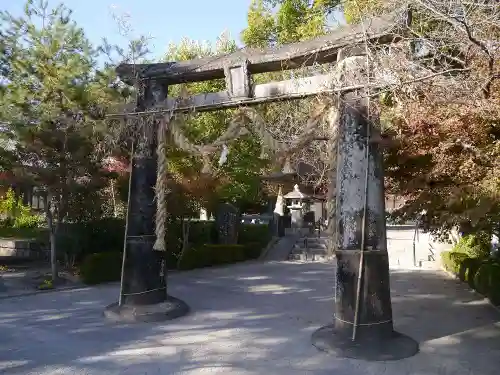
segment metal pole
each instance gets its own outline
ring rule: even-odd
[[[414,266],[415,268],[417,264],[416,253],[416,241],[419,240],[419,234],[418,229],[419,231],[419,226],[421,218],[421,216],[420,214],[417,218],[415,226],[415,228],[413,240],[413,260]]]
[[[121,306],[123,297],[123,287],[125,271],[126,255],[127,246],[127,242],[128,222],[130,205],[131,185],[132,179],[134,147],[133,141],[131,146],[130,161],[130,165],[129,182],[128,186],[127,207],[127,211],[125,219],[125,226],[124,239],[123,248],[122,265],[120,285],[120,289],[119,300],[118,304]]]
[[[414,233],[413,240],[413,262],[415,268],[417,263],[416,258],[416,238],[418,231],[418,219],[417,221]]]

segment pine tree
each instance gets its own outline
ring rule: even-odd
[[[71,19],[71,12],[63,4],[50,10],[47,1],[41,0],[37,3],[32,0],[27,0],[22,17],[16,17],[6,12],[1,12],[2,27],[0,39],[1,52],[0,59],[2,86],[0,93],[0,121],[15,144],[11,157],[16,176],[44,188],[46,192],[46,216],[50,233],[52,276],[54,281],[58,278],[57,263],[56,238],[59,227],[68,215],[72,202],[79,199],[84,191],[94,190],[103,184],[100,154],[96,152],[93,138],[103,117],[102,107],[109,103],[111,90],[106,86],[107,78],[96,73],[96,53],[80,28]]]

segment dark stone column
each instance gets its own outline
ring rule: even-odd
[[[360,304],[357,334],[360,339],[367,335],[374,335],[380,337],[391,336],[393,329],[388,256],[386,244],[384,185],[382,154],[376,144],[370,144],[368,159],[366,161],[368,127],[373,127],[368,118],[367,99],[360,99],[358,93],[349,93],[344,96],[341,111],[337,179],[337,211],[336,222],[338,233],[336,241],[337,275],[337,290],[335,326],[337,330],[348,330],[347,334],[352,334],[355,313],[363,230],[363,214],[365,202],[365,190],[366,170],[368,166],[368,184],[366,204],[366,215],[364,233],[364,272],[362,279]]]
[[[164,264],[162,254],[153,250],[155,227],[154,223],[156,210],[154,189],[156,182],[157,160],[156,149],[157,145],[156,122],[149,119],[144,121],[140,121],[135,130],[136,134],[134,141],[134,153],[132,159],[132,171],[129,194],[130,200],[127,214],[128,224],[126,236],[126,256],[124,266],[124,275],[122,285],[122,304],[137,305],[146,305],[164,302],[167,298]],[[137,105],[137,111],[145,111],[149,105],[154,104],[154,97],[151,84],[145,84],[139,98]]]
[[[418,345],[413,339],[393,331],[392,310],[390,291],[389,267],[386,238],[385,208],[383,166],[383,155],[377,144],[370,142],[367,151],[367,137],[376,130],[368,112],[368,98],[361,92],[350,92],[341,97],[340,107],[338,155],[336,178],[336,207],[335,220],[337,235],[334,239],[337,266],[336,283],[335,315],[333,324],[320,329],[313,334],[313,343],[318,348],[341,356],[371,360],[394,360],[408,357],[418,353]],[[359,280],[360,282],[359,307],[356,322],[356,312]],[[352,65],[360,67],[363,60],[359,59]],[[355,338],[353,332],[355,324],[357,328]],[[366,178],[368,186],[366,190]]]
[[[152,118],[145,118],[138,122],[134,139],[134,153],[132,159],[132,170],[129,194],[130,200],[127,214],[128,224],[125,242],[125,253],[121,297],[121,303],[111,305],[107,308],[105,313],[107,317],[115,320],[138,321],[162,320],[176,317],[187,313],[187,306],[181,301],[172,297],[167,294],[165,252],[154,250],[156,205],[155,190],[157,175],[157,132],[158,122]],[[166,98],[167,91],[165,86],[156,85],[152,82],[146,82],[142,88],[137,105],[137,112],[145,111],[157,102]]]
[[[167,296],[165,270],[164,253],[152,250],[155,239],[155,216],[156,210],[155,191],[157,163],[156,152],[156,139],[154,135],[154,125],[147,121],[138,139],[132,161],[132,172],[130,188],[130,205],[128,211],[128,226],[126,236],[126,257],[122,290],[122,304],[142,305],[159,303],[165,301]]]

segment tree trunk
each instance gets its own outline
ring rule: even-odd
[[[47,195],[45,207],[46,218],[49,231],[50,252],[51,274],[52,282],[55,283],[58,279],[57,254],[56,241],[57,227],[54,223],[54,217],[52,209],[53,205],[52,200],[52,196],[49,192]]]
[[[51,275],[53,283],[57,282],[58,276],[57,258],[56,243],[56,237],[55,232],[54,234],[52,230],[50,230],[50,239],[51,259]]]
[[[113,217],[115,217],[116,219],[117,215],[118,217],[116,204],[115,187],[115,183],[113,179],[111,179],[110,184],[111,195],[112,201],[113,213]]]

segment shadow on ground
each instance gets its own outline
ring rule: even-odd
[[[333,295],[333,265],[321,263],[300,264],[284,262],[278,263],[238,265],[226,268],[200,270],[174,275],[170,278],[170,290],[172,294],[185,300],[193,310],[189,316],[171,322],[150,324],[118,325],[105,322],[102,317],[103,308],[116,299],[118,291],[115,285],[5,300],[0,304],[0,373],[17,374],[167,374],[200,374],[208,372],[216,374],[395,374],[494,374],[498,372],[497,359],[500,354],[500,326],[493,324],[500,319],[499,314],[481,298],[466,289],[464,285],[448,278],[442,272],[392,270],[391,277],[393,307],[396,329],[420,341],[422,351],[415,357],[396,362],[372,363],[336,358],[316,351],[310,343],[310,335],[315,329],[332,321]]]

